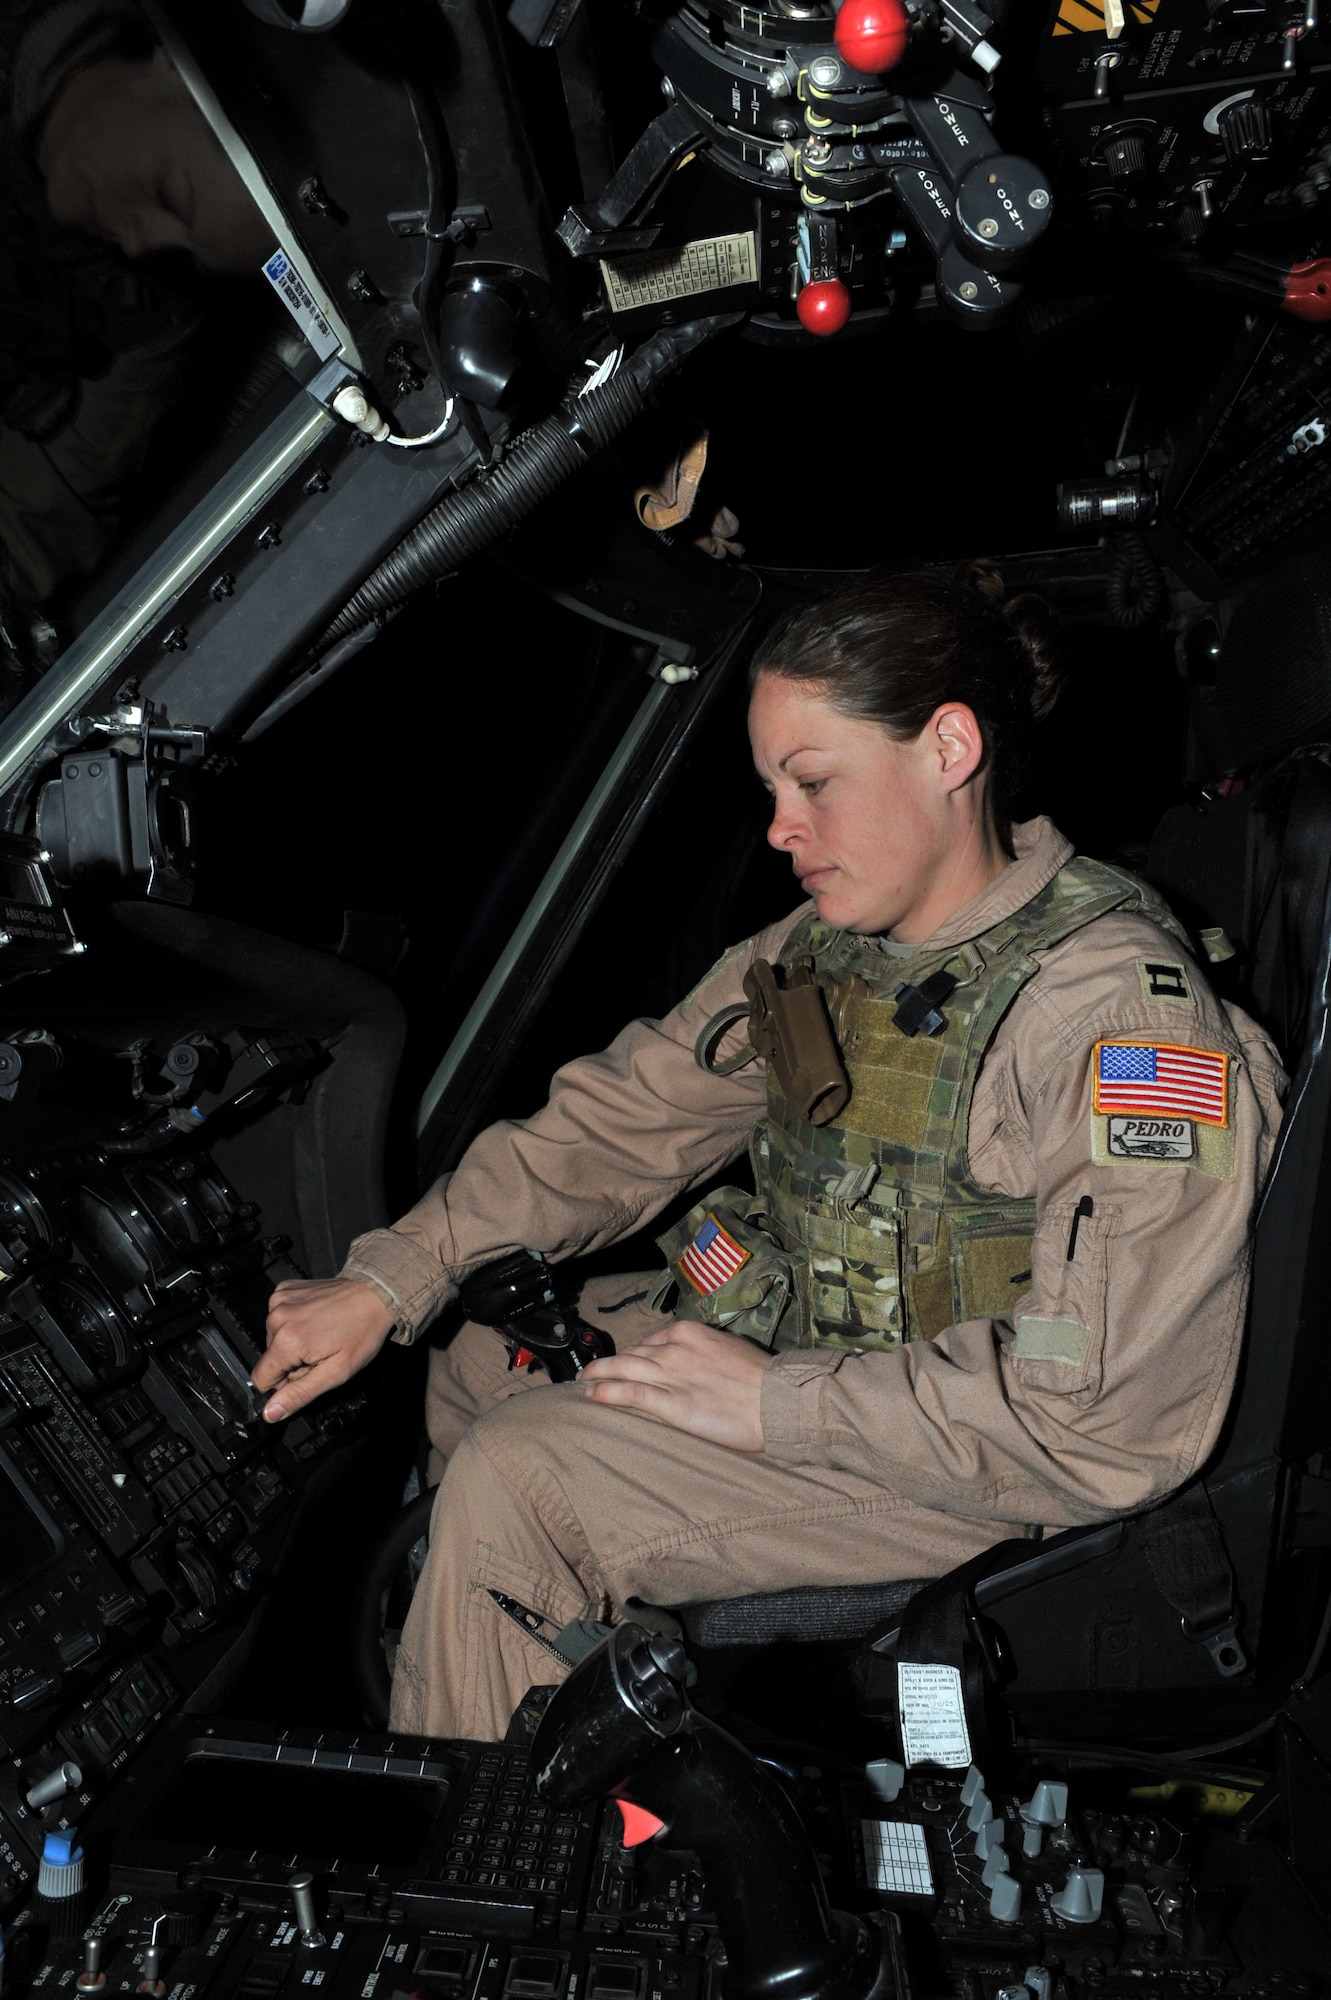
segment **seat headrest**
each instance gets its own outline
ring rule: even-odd
[[[1217,664],[1213,698],[1239,770],[1275,763],[1300,746],[1331,740],[1331,553],[1322,556],[1299,556],[1262,577],[1241,601],[1225,633]]]

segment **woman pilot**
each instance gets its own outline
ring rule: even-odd
[[[1004,811],[1029,730],[1055,693],[1043,608],[981,571],[861,582],[778,626],[753,667],[749,724],[755,764],[774,802],[769,841],[790,858],[807,900],[790,916],[731,951],[663,1021],[633,1021],[605,1051],[562,1068],[536,1116],[491,1126],[400,1223],[357,1240],[339,1277],[279,1286],[256,1379],[276,1420],[348,1377],[393,1336],[412,1341],[475,1267],[524,1244],[559,1259],[627,1237],[686,1188],[707,1187],[748,1141],[757,1191],[715,1188],[663,1242],[679,1297],[671,1318],[631,1280],[589,1286],[581,1310],[613,1333],[618,1351],[567,1385],[508,1371],[501,1342],[471,1325],[431,1359],[430,1434],[447,1468],[394,1679],[393,1727],[442,1736],[500,1738],[522,1693],[558,1667],[494,1594],[527,1609],[548,1641],[571,1619],[616,1619],[632,1601],[671,1605],[806,1585],[936,1576],[1032,1523],[1052,1531],[1141,1508],[1184,1482],[1209,1454],[1231,1394],[1244,1319],[1252,1214],[1280,1118],[1281,1067],[1265,1036],[1208,989],[1179,926],[1148,888],[1117,869],[1079,857],[1047,819],[1010,825]]]

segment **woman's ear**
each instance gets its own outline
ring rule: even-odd
[[[958,790],[968,782],[981,767],[985,756],[985,744],[982,730],[974,711],[964,703],[948,703],[939,708],[926,726],[931,748],[937,757],[937,768],[947,792]]]

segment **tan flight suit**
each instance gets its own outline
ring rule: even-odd
[[[741,1455],[588,1398],[577,1388],[508,1375],[497,1337],[469,1327],[433,1361],[429,1417],[437,1450],[451,1454],[434,1517],[430,1555],[405,1628],[394,1691],[395,1727],[496,1738],[528,1684],[559,1677],[556,1663],[493,1604],[492,1588],[541,1614],[547,1639],[571,1618],[618,1616],[632,1600],[662,1605],[818,1583],[935,1576],[1033,1522],[1052,1530],[1140,1508],[1181,1484],[1211,1450],[1232,1389],[1245,1308],[1252,1210],[1278,1127],[1283,1079],[1276,1052],[1251,1021],[1217,1001],[1167,932],[1136,912],[1113,911],[1046,950],[991,1040],[971,1101],[969,1167],[979,1186],[1036,1206],[1029,1286],[1004,1317],[973,1318],[887,1352],[799,1346],[776,1353],[762,1381],[763,1454]],[[410,1339],[454,1294],[459,1275],[509,1249],[531,1244],[558,1258],[620,1239],[736,1156],[767,1108],[762,1063],[716,1077],[697,1066],[694,1043],[707,1020],[742,997],[742,976],[756,958],[775,960],[802,911],[732,951],[662,1022],[633,1022],[606,1051],[561,1069],[541,1113],[492,1127],[404,1219],[354,1243],[343,1274],[369,1282],[399,1313],[397,1339]],[[1114,1037],[1219,1052],[1230,1057],[1225,1125],[1197,1127],[1190,1159],[1113,1156],[1107,1116],[1092,1111],[1092,1049]],[[990,932],[1037,896],[1070,857],[1070,847],[1046,820],[1015,829],[1016,861],[920,949],[958,944]],[[601,1284],[592,1311],[624,1346],[658,1323],[637,1303],[605,1313],[641,1283]]]

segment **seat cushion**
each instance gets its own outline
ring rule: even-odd
[[[891,1581],[879,1584],[802,1587],[779,1592],[697,1603],[677,1608],[675,1614],[681,1622],[688,1645],[703,1650],[788,1643],[812,1643],[856,1639],[898,1615],[930,1579]]]

